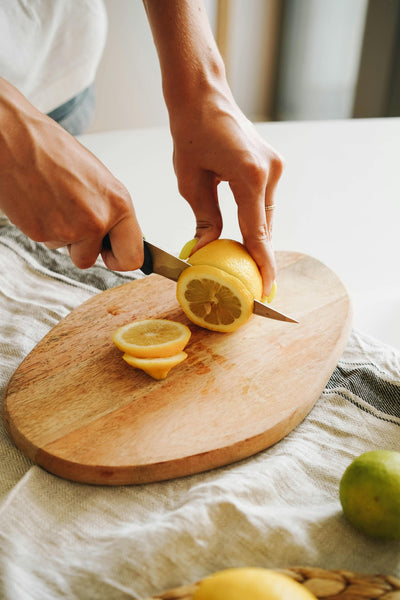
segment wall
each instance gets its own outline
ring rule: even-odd
[[[145,10],[141,0],[105,0],[109,23],[108,39],[96,79],[96,108],[94,120],[88,132],[143,127],[164,126],[168,125],[168,116],[163,100],[159,64]],[[210,0],[205,2],[213,28],[215,28],[215,0]]]
[[[275,119],[286,120],[345,118],[351,117],[366,12],[367,0],[246,0],[223,0],[227,22],[225,45],[228,79],[237,102],[247,116],[254,121]],[[95,117],[89,132],[142,127],[168,126],[168,116],[163,100],[159,64],[142,0],[105,0],[109,21],[109,31],[107,43],[96,81],[97,101]],[[275,96],[276,56],[282,6],[284,7],[283,38],[279,76],[278,103]],[[205,4],[213,29],[216,33],[217,0],[206,0]]]

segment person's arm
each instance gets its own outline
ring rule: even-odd
[[[10,84],[0,77],[0,208],[17,227],[33,240],[43,242],[51,249],[67,245],[73,262],[80,268],[91,267],[101,251],[107,267],[116,270],[132,270],[141,266],[143,262],[143,247],[142,236],[128,191],[95,156],[53,120],[39,112]],[[102,250],[102,241],[106,234],[110,235],[111,249]]]
[[[262,139],[248,119],[242,113],[235,102],[226,79],[224,65],[216,45],[202,0],[144,0],[145,6],[159,58],[162,76],[163,91],[169,115],[171,131],[174,143],[174,165],[180,193],[189,203],[196,218],[196,249],[219,237],[222,229],[222,220],[217,197],[217,187],[220,181],[228,181],[237,204],[239,224],[245,245],[259,266],[263,278],[265,295],[269,293],[276,274],[275,260],[271,240],[273,211],[264,208],[273,204],[275,189],[282,172],[283,162],[279,154]]]

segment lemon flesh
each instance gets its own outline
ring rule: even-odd
[[[175,355],[182,351],[188,342],[191,334],[190,329],[185,325],[181,323],[164,319],[147,319],[140,321],[135,321],[121,327],[114,332],[113,336],[113,340],[116,346],[122,351],[132,356],[143,358],[161,358]]]
[[[176,355],[162,358],[138,358],[125,353],[123,358],[129,365],[142,370],[152,377],[157,380],[165,379],[171,369],[185,360],[188,356],[186,352],[181,352]]]
[[[263,288],[261,275],[257,265],[244,246],[240,242],[228,239],[217,239],[196,251],[189,257],[189,262],[192,266],[203,265],[207,265],[216,267],[237,278],[247,287],[253,299],[261,300],[263,293]]]
[[[315,596],[303,586],[286,575],[278,573],[268,569],[256,568],[234,568],[218,572],[211,576],[201,581],[193,596],[193,600],[316,600]]]
[[[340,500],[345,516],[359,531],[370,537],[385,540],[400,540],[400,452],[386,450],[374,450],[361,455],[348,466],[341,478],[339,492]]]
[[[177,298],[184,312],[192,322],[200,326],[211,330],[223,332],[230,332],[234,331],[246,322],[252,314],[254,301],[252,295],[239,279],[215,267],[204,265],[190,266],[182,272],[177,283]]]

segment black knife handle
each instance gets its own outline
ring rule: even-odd
[[[144,256],[144,261],[140,269],[144,274],[148,275],[152,273],[153,273],[153,262],[151,254],[145,240],[143,240]]]
[[[144,261],[140,269],[144,274],[148,275],[153,272],[153,263],[150,251],[147,246],[147,245],[144,239],[143,241],[144,257]],[[106,250],[111,250],[111,242],[108,234],[103,238],[102,248]]]

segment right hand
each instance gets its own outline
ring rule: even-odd
[[[53,120],[38,111],[14,88],[4,80],[0,80],[0,170],[0,207],[12,222],[32,240],[42,242],[51,248],[67,246],[72,260],[78,268],[89,268],[101,253],[107,268],[122,271],[138,269],[143,263],[143,238],[129,192],[95,156]],[[103,239],[107,233],[112,247],[103,249]]]

